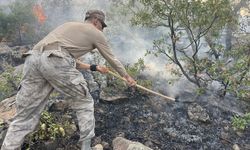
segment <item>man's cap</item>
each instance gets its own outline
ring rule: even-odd
[[[103,28],[108,26],[106,25],[105,20],[105,15],[103,11],[99,10],[89,10],[86,12],[85,19],[85,20],[89,18],[94,17],[98,19],[99,19],[102,24],[102,26]]]

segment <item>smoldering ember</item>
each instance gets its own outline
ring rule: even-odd
[[[250,1],[244,0],[220,0],[216,1],[202,0],[176,1],[154,0],[135,1],[131,0],[118,1],[108,0],[0,0],[0,144],[1,150],[17,149],[28,150],[177,150],[250,150],[250,9]]]

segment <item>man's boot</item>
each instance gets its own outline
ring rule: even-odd
[[[87,141],[82,141],[82,145],[81,150],[91,150],[91,140],[85,140]]]

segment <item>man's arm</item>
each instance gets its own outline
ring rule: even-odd
[[[80,70],[85,69],[83,70],[88,70],[89,69],[90,71],[91,65],[90,64],[82,63],[80,60],[76,59],[76,68]],[[97,65],[96,67],[96,71],[100,71],[98,72],[105,74],[103,73],[108,73],[109,69],[106,67]]]
[[[114,69],[123,77],[127,80],[127,84],[130,86],[134,86],[136,83],[136,82],[126,71],[124,67],[118,59],[114,56],[112,51],[107,42],[103,33],[101,32],[96,33],[98,34],[94,34],[97,36],[94,36],[93,40],[94,42],[95,40],[94,45],[98,50],[100,53],[107,61],[112,67]]]
[[[80,60],[76,59],[76,68],[80,70],[82,69],[87,70],[89,69],[90,71],[91,66],[90,64],[86,64],[81,62]],[[125,75],[124,78],[126,79],[129,86],[134,86],[136,83],[134,79],[128,75]],[[105,74],[103,73],[108,73],[109,69],[106,67],[97,65],[96,67],[96,71],[100,71],[98,72]]]
[[[102,50],[97,47],[99,51],[102,55],[109,63],[119,74],[127,80],[127,84],[130,86],[134,86],[136,85],[136,81],[128,74],[123,66],[119,60],[115,58],[111,51],[109,51],[111,50],[107,48],[106,50]]]

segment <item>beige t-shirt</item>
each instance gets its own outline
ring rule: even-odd
[[[127,75],[126,71],[120,61],[113,55],[112,51],[107,42],[103,33],[103,32],[99,31],[95,26],[90,23],[76,22],[68,22],[58,27],[47,35],[47,36],[34,46],[33,50],[37,50],[40,49],[45,46],[50,44],[57,43],[63,48],[65,49],[76,58],[77,58],[97,48],[100,53],[117,72],[122,76],[123,76]]]

